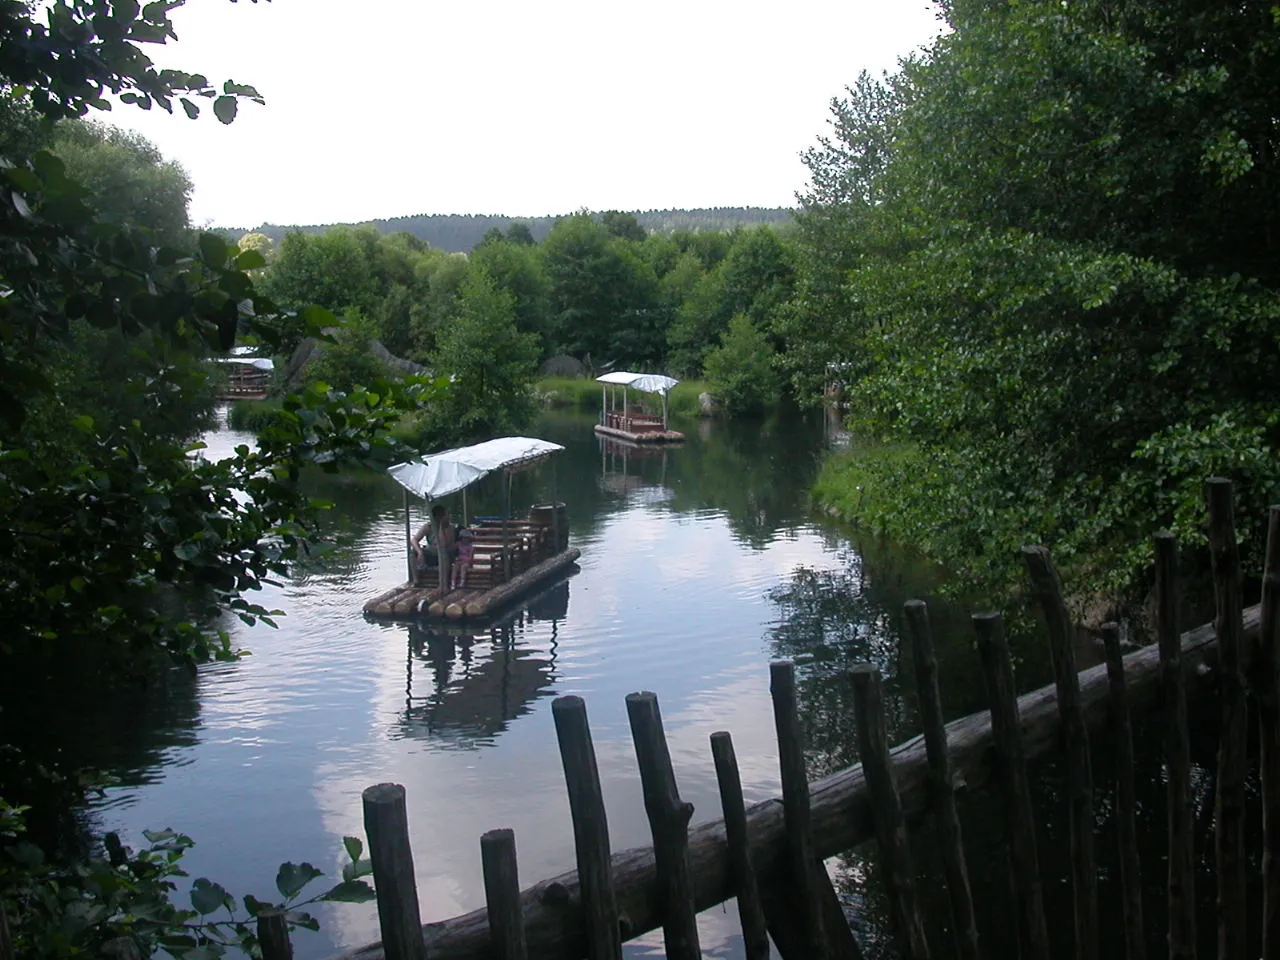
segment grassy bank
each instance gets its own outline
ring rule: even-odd
[[[535,390],[543,405],[554,407],[571,407],[576,409],[595,410],[600,407],[603,386],[592,379],[578,378],[546,378],[536,381]],[[701,380],[681,381],[671,392],[668,399],[669,409],[672,414],[692,416],[698,414],[698,395],[709,390],[708,382]]]
[[[282,413],[281,402],[277,399],[266,399],[264,400],[235,400],[230,405],[227,418],[228,426],[234,430],[258,433]]]
[[[946,452],[927,451],[910,444],[855,443],[849,449],[830,455],[823,464],[813,489],[814,501],[824,509],[875,534],[882,535],[945,565],[961,586],[994,596],[1004,595],[1023,579],[1019,550],[1023,545],[1041,543],[1051,546],[1061,570],[1076,577],[1077,586],[1093,592],[1103,588],[1096,575],[1096,557],[1083,557],[1079,544],[1062,536],[1061,518],[1051,509],[1031,498],[1018,502],[1006,499],[992,486],[972,487],[960,479],[970,474],[970,464],[952,461]]]

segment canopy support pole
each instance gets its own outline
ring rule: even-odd
[[[503,501],[502,548],[503,557],[504,579],[509,582],[511,573],[509,545],[510,509],[511,470],[504,470]]]
[[[405,516],[405,544],[408,573],[408,581],[412,584],[415,578],[415,574],[413,561],[414,555],[411,542],[412,536],[409,494],[408,489],[402,487]]]
[[[663,427],[665,433],[668,429],[668,415],[667,392],[666,390],[661,393],[662,401]]]
[[[602,400],[600,422],[601,425],[606,425],[607,421],[607,401],[609,390],[608,386],[604,385],[602,391]]]
[[[439,590],[438,598],[442,601],[448,590],[448,558],[443,542],[443,531],[433,527],[433,534],[436,546]]]
[[[468,521],[467,491],[465,487],[464,487],[462,491],[462,526],[468,526]]]

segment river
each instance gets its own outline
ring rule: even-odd
[[[236,663],[211,665],[127,702],[87,705],[75,716],[77,756],[118,778],[89,812],[96,826],[139,844],[143,828],[174,827],[196,839],[187,867],[239,894],[271,899],[277,863],[307,860],[334,877],[341,867],[343,835],[362,835],[361,790],[387,780],[405,785],[423,920],[440,920],[484,905],[478,837],[495,826],[515,829],[522,885],[573,868],[572,830],[550,708],[553,697],[575,693],[586,699],[615,850],[649,841],[624,699],[630,691],[658,693],[681,794],[695,805],[694,822],[719,816],[719,802],[707,737],[721,728],[733,733],[748,803],[778,794],[777,755],[769,695],[768,662],[785,656],[799,661],[801,715],[809,738],[812,777],[855,760],[846,666],[871,659],[885,672],[891,742],[917,733],[909,657],[898,640],[903,601],[935,594],[938,571],[877,540],[860,540],[814,513],[806,495],[830,438],[821,415],[785,417],[762,423],[687,422],[688,440],[680,447],[636,453],[602,449],[589,415],[547,411],[528,432],[566,445],[554,466],[517,479],[514,503],[552,495],[568,503],[572,543],[581,549],[580,570],[504,627],[467,636],[446,636],[417,626],[368,622],[360,613],[363,601],[404,579],[404,518],[400,488],[383,475],[325,478],[319,492],[333,501],[334,550],[261,598],[286,612],[277,630],[229,619],[222,625],[249,655]],[[984,708],[982,685],[964,611],[946,600],[932,599],[945,704],[950,717]],[[295,955],[306,960],[379,938],[372,905],[321,905],[321,933],[295,933]],[[860,853],[831,862],[869,944],[883,942],[884,906]],[[699,918],[707,956],[740,956],[734,910],[716,908]],[[1019,671],[1023,689],[1047,680],[1047,665],[1039,655]],[[224,429],[207,437],[211,455],[253,438]],[[1004,891],[1002,870],[975,864],[975,885]],[[657,932],[628,947],[634,957],[662,951]],[[497,493],[482,488],[472,496],[471,511],[488,509]],[[1000,925],[999,895],[979,919]],[[995,813],[975,821],[977,833],[1000,822]],[[931,910],[944,917],[945,902],[933,896]]]

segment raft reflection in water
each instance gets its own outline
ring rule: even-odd
[[[468,749],[491,745],[510,722],[529,712],[534,701],[553,692],[556,676],[558,623],[567,615],[569,583],[566,578],[511,615],[482,629],[469,630],[450,625],[409,622],[405,709],[398,719],[396,733],[401,737],[429,739],[445,746]],[[550,623],[550,648],[537,648],[520,644],[528,629],[537,623]]]

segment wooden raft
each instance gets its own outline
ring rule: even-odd
[[[593,428],[597,434],[621,439],[636,443],[663,443],[684,441],[685,437],[682,432],[671,430],[653,430],[641,432],[635,432],[604,425],[598,424]]]
[[[535,564],[507,581],[490,588],[446,590],[442,597],[438,586],[426,587],[408,581],[366,602],[363,608],[365,614],[372,617],[398,618],[431,617],[453,620],[484,617],[496,612],[505,604],[573,564],[582,555],[577,548],[570,548]]]

